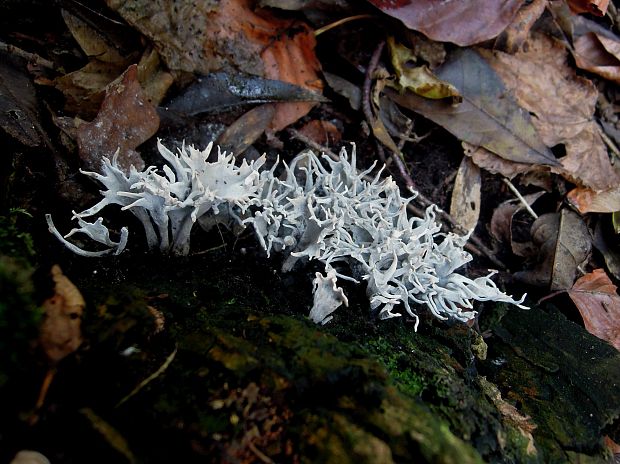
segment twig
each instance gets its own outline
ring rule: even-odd
[[[533,210],[525,199],[516,188],[510,181],[510,180],[506,178],[502,178],[503,181],[515,195],[530,214],[534,219],[538,219],[538,216]]]
[[[248,443],[248,447],[256,456],[259,460],[266,464],[272,464],[275,462],[274,461],[257,448],[250,440]]]
[[[371,127],[374,116],[371,107],[371,91],[373,75],[378,65],[381,54],[385,45],[385,41],[381,41],[377,46],[372,55],[366,70],[363,87],[362,100],[362,107],[364,115]],[[413,181],[407,170],[400,153],[391,152],[391,158],[398,173],[404,182],[408,190],[417,190]]]
[[[326,25],[320,28],[315,30],[314,35],[316,37],[334,28],[342,25],[348,22],[363,19],[369,19],[374,17],[370,14],[362,14],[346,17]]]
[[[373,114],[370,103],[371,99],[370,94],[371,94],[372,76],[378,65],[381,54],[385,45],[385,41],[381,41],[374,50],[365,73],[365,77],[362,90],[362,111],[368,123],[372,128]]]
[[[0,42],[0,51],[5,52],[9,54],[14,55],[27,60],[27,61],[32,62],[38,65],[52,70],[56,69],[55,65],[50,61],[39,56],[39,55],[25,51],[13,45],[7,44],[3,42]]]
[[[506,266],[494,256],[493,252],[476,236],[473,233],[469,238],[469,242],[464,245],[466,249],[476,255],[487,257],[494,265],[500,269],[506,269]],[[338,162],[339,156],[328,148],[317,143],[299,132],[295,129],[289,129],[288,131],[291,136],[317,151],[325,154]],[[444,223],[448,223],[457,233],[464,235],[469,232],[458,224],[452,216],[442,210],[438,210],[437,213]],[[435,204],[422,194],[418,192],[417,196],[413,198],[425,208]],[[409,203],[406,208],[416,216],[421,217],[425,216],[425,211]],[[366,175],[363,180],[372,181],[373,177]]]
[[[115,407],[117,408],[123,404],[132,397],[136,395],[140,391],[148,384],[159,376],[167,369],[174,359],[177,353],[178,347],[175,347],[174,351],[169,355],[161,366],[152,374],[144,380],[137,385],[129,394],[124,397],[117,403]]]

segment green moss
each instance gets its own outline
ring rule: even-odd
[[[32,217],[28,212],[22,209],[11,209],[8,215],[0,215],[0,254],[22,259],[29,261],[33,259],[35,255],[35,250],[32,236],[25,229],[29,227],[29,223]]]
[[[23,210],[12,210],[8,216],[0,216],[0,388],[4,386],[12,375],[25,369],[30,357],[31,345],[38,335],[38,327],[42,314],[35,302],[32,275],[34,270],[31,264],[34,254],[32,238],[29,234],[21,229],[23,220],[28,220],[31,216]]]
[[[19,370],[23,370],[29,357],[30,345],[37,337],[39,323],[42,315],[41,311],[35,303],[33,295],[34,291],[31,278],[33,270],[21,260],[0,255],[0,388],[6,384],[12,374]]]
[[[375,323],[368,315],[366,302],[357,305],[353,296],[348,313],[338,314],[333,324],[317,327],[306,318],[310,298],[289,285],[274,284],[272,270],[253,262],[237,261],[224,254],[178,259],[159,257],[108,261],[107,268],[92,263],[100,279],[92,282],[93,269],[70,270],[66,274],[82,279],[77,285],[98,302],[85,320],[92,345],[83,359],[98,353],[95,384],[113,381],[113,388],[96,388],[91,394],[100,402],[113,404],[158,370],[175,346],[178,350],[173,362],[119,408],[101,414],[126,437],[136,455],[144,462],[181,460],[211,462],[256,460],[254,448],[277,462],[501,462],[541,462],[546,459],[549,436],[535,432],[537,454],[533,454],[527,436],[500,410],[482,386],[479,371],[496,365],[498,338],[488,340],[489,360],[481,362],[480,337],[464,325],[450,327],[428,320],[417,334],[406,318]],[[531,386],[530,363],[521,344],[514,349],[507,343],[507,349],[521,354],[511,358],[511,365],[522,377],[506,379]],[[563,369],[556,354],[532,358],[533,365],[548,376],[553,369]],[[528,397],[518,389],[502,390],[503,400],[525,412]],[[151,304],[164,314],[166,331],[154,336],[147,306]],[[561,440],[569,440],[564,417],[555,422],[550,418],[541,423]],[[139,347],[139,355],[127,360],[117,354],[129,345]],[[535,400],[553,404],[553,395],[541,387]],[[502,374],[511,370],[502,367],[494,378],[503,384]],[[120,281],[127,285],[128,292],[110,284]],[[506,339],[514,341],[512,328]],[[75,378],[87,378],[78,371]],[[535,344],[529,339],[519,343]]]

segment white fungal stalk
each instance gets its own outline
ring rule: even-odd
[[[117,204],[130,211],[143,223],[149,248],[157,246],[163,251],[184,255],[189,253],[191,228],[197,221],[205,230],[217,223],[232,225],[252,224],[261,245],[270,256],[271,251],[288,253],[282,271],[288,271],[300,260],[319,260],[324,266],[326,275],[317,274],[314,284],[314,305],[311,311],[312,321],[325,323],[330,320],[334,311],[348,300],[336,281],[343,279],[355,282],[365,279],[371,308],[383,319],[400,316],[395,307],[401,305],[418,323],[417,306],[424,305],[439,319],[454,319],[465,322],[476,316],[472,301],[503,301],[525,308],[522,303],[501,292],[491,280],[492,274],[472,280],[454,271],[473,258],[463,248],[467,238],[441,232],[435,218],[435,206],[428,207],[424,218],[408,217],[406,206],[409,200],[402,198],[398,187],[390,177],[382,179],[379,172],[370,182],[364,179],[374,167],[359,173],[355,166],[355,148],[350,163],[343,148],[337,162],[324,156],[325,165],[312,151],[295,157],[278,178],[274,174],[275,169],[258,171],[265,161],[264,156],[249,164],[243,161],[240,167],[235,167],[233,155],[218,152],[217,162],[207,162],[212,143],[203,151],[183,146],[176,155],[158,142],[159,151],[170,165],[163,167],[161,175],[154,166],[138,173],[133,167],[127,177],[118,167],[116,156],[111,161],[104,159],[103,174],[85,173],[101,182],[107,190],[102,190],[103,199],[93,207],[74,216],[86,230],[76,230],[87,234],[110,247],[101,254],[123,251],[127,236],[126,228],[119,242],[112,242],[100,217],[95,224],[86,223],[82,218],[94,215],[110,204]],[[95,254],[81,250],[60,235],[49,218],[50,230],[76,253],[91,257]],[[89,233],[96,227],[97,234]]]

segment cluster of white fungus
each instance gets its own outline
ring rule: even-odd
[[[425,305],[436,318],[467,321],[475,317],[472,301],[502,301],[522,306],[523,299],[517,301],[500,291],[491,279],[492,274],[472,280],[454,271],[473,258],[463,248],[467,238],[441,232],[435,220],[435,206],[428,207],[424,218],[408,217],[407,200],[402,198],[398,187],[390,177],[382,179],[380,171],[371,181],[365,180],[374,167],[359,173],[355,166],[355,149],[350,163],[343,148],[337,161],[324,156],[324,163],[310,151],[300,154],[287,165],[279,177],[275,175],[275,169],[258,171],[265,161],[264,157],[236,168],[233,155],[219,152],[216,162],[207,162],[212,143],[203,151],[183,146],[176,155],[158,142],[159,151],[170,165],[162,167],[163,175],[153,166],[139,172],[132,168],[128,176],[119,168],[116,159],[104,159],[103,174],[85,172],[108,189],[102,191],[103,199],[93,207],[74,215],[80,226],[63,238],[47,215],[50,230],[72,250],[86,256],[120,253],[127,242],[127,229],[123,228],[119,242],[111,241],[101,218],[90,224],[83,219],[97,214],[108,204],[117,204],[130,211],[143,223],[148,246],[176,254],[189,254],[191,228],[197,222],[206,230],[218,223],[234,226],[252,225],[260,243],[268,255],[273,251],[287,253],[282,270],[289,271],[298,260],[315,259],[324,264],[325,274],[317,273],[314,282],[314,305],[309,315],[315,322],[326,323],[332,318],[331,313],[348,301],[337,279],[357,282],[365,279],[371,308],[383,319],[399,316],[394,307],[401,305],[417,322],[416,305]],[[66,237],[79,231],[108,246],[104,251],[87,252],[67,241]]]

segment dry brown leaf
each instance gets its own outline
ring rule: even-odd
[[[593,245],[603,257],[604,259],[607,271],[617,279],[620,279],[620,245],[617,240],[612,228],[612,225],[607,222],[606,218],[599,218],[596,224],[593,237]]]
[[[335,125],[329,121],[319,120],[311,120],[298,130],[298,132],[322,146],[331,147],[338,144],[343,136]]]
[[[562,164],[561,168],[551,167],[552,171],[560,174],[572,181],[598,191],[613,187],[620,183],[620,177],[610,162],[606,147],[594,118],[594,113],[598,92],[595,86],[587,79],[577,76],[574,71],[567,63],[567,53],[562,45],[543,35],[534,35],[528,42],[527,50],[511,55],[501,52],[480,51],[503,80],[508,89],[512,92],[521,106],[533,114],[532,121],[546,145],[552,147],[564,143],[567,155],[559,160]]]
[[[88,24],[88,22],[72,14],[68,10],[61,10],[63,19],[73,37],[87,56],[95,58],[101,62],[114,64],[118,66],[127,66],[127,57],[122,56],[118,49],[111,44],[103,35]]]
[[[99,416],[90,408],[82,408],[79,411],[88,421],[93,430],[97,431],[103,438],[108,445],[124,457],[124,461],[130,464],[135,464],[138,462],[131,450],[126,438],[115,428],[109,423]]]
[[[586,329],[592,334],[612,344],[616,349],[620,350],[620,296],[616,293],[617,288],[611,281],[603,269],[598,269],[578,279],[568,293],[570,297],[577,307],[583,319]]]
[[[575,40],[574,45],[574,56],[576,64],[579,68],[595,73],[613,82],[620,83],[620,42],[616,41],[593,32],[588,32]]]
[[[55,294],[43,302],[43,308],[45,316],[41,326],[39,340],[41,347],[51,362],[56,363],[76,350],[82,342],[81,327],[81,318],[85,306],[85,302],[79,290],[62,272],[58,265],[53,265],[51,272],[55,285],[54,290]]]
[[[526,257],[532,255],[534,246],[531,242],[518,242],[513,239],[512,226],[514,217],[516,213],[526,208],[518,199],[514,199],[503,202],[495,209],[493,213],[489,228],[491,235],[500,242],[509,243],[514,254],[520,256]],[[536,200],[546,192],[537,192],[523,196],[527,204],[531,206]]]
[[[159,55],[155,50],[146,50],[138,64],[137,77],[143,90],[146,99],[154,106],[158,106],[165,96],[168,90],[174,81],[173,75],[162,68]]]
[[[105,96],[107,87],[124,72],[131,61],[119,63],[107,63],[94,58],[80,69],[57,78],[53,81],[53,85],[65,95],[65,111],[77,114],[86,119],[94,118],[99,110]],[[138,79],[143,87],[146,99],[154,105],[158,105],[164,97],[168,89],[175,79],[169,72],[163,70],[156,52],[152,50],[147,50],[138,63]]]
[[[575,13],[590,13],[599,16],[605,16],[608,6],[609,0],[566,0],[571,10]]]
[[[476,147],[466,142],[462,142],[465,155],[469,156],[476,165],[494,174],[500,174],[507,178],[511,179],[520,174],[527,172],[532,169],[532,164],[520,163],[504,159],[501,157],[491,152],[483,147]]]
[[[73,113],[78,113],[84,118],[91,118],[95,116],[105,96],[105,87],[120,75],[132,62],[136,56],[123,56],[108,38],[94,28],[86,21],[62,9],[62,15],[65,22],[74,39],[78,42],[82,50],[89,58],[89,62],[82,68],[59,77],[54,80],[54,86],[66,96],[65,111]]]
[[[411,92],[399,93],[389,88],[384,92],[394,101],[400,105],[415,111],[443,127],[461,140],[476,146],[481,146],[508,160],[523,163],[556,166],[560,165],[549,148],[544,144],[531,121],[530,115],[520,107],[507,91],[506,87],[498,75],[480,55],[471,49],[461,49],[451,54],[449,60],[436,70],[436,75],[455,86],[462,95],[462,102],[455,105],[450,102],[425,99]]]
[[[110,158],[119,150],[118,161],[122,169],[128,172],[131,164],[139,170],[144,168],[144,161],[134,149],[155,134],[159,126],[159,118],[155,109],[145,98],[137,78],[137,66],[132,64],[119,79],[108,88],[105,99],[97,116],[92,122],[81,124],[77,130],[77,139],[80,156],[83,162],[85,169],[98,172],[101,167],[103,156]]]
[[[295,84],[318,93],[322,91],[323,86],[318,74],[320,64],[314,52],[315,43],[314,34],[307,25],[293,20],[280,18],[265,10],[252,10],[251,0],[224,0],[215,3],[209,2],[158,0],[107,0],[107,4],[141,32],[152,40],[169,69],[206,74],[218,71],[223,71],[233,74],[239,71],[267,78]],[[279,103],[270,130],[278,131],[305,115],[316,103],[297,102],[293,103]]]
[[[298,24],[294,35],[286,34],[284,38],[266,43],[261,55],[265,68],[265,77],[271,79],[292,83],[320,94],[324,86],[318,75],[320,64],[314,52],[316,43],[313,31],[303,24]],[[307,114],[317,104],[313,102],[290,102],[276,104],[276,112],[271,124],[271,129],[275,132],[283,129]]]
[[[534,269],[515,273],[516,278],[528,284],[539,286],[548,287],[552,290],[565,290],[572,287],[578,268],[585,264],[590,255],[592,240],[588,229],[580,216],[566,208],[559,213],[548,213],[541,216],[534,222],[531,228],[532,241],[539,247],[539,259],[537,265]]]
[[[616,187],[611,189],[605,190],[598,193],[590,189],[584,188],[576,188],[570,191],[567,195],[567,200],[583,214],[592,212],[605,213],[610,213],[620,211],[620,187]]]
[[[59,77],[54,80],[54,85],[65,97],[65,111],[72,113],[79,114],[84,118],[95,117],[105,96],[105,87],[109,84],[121,74],[125,68],[115,64],[105,63],[97,60],[93,60],[78,70]]]
[[[24,66],[18,64],[3,54],[0,63],[0,134],[5,132],[10,137],[29,147],[36,147],[42,144],[44,131],[40,125],[39,104],[33,85]]]
[[[519,10],[513,20],[497,38],[495,42],[495,49],[499,49],[510,53],[514,53],[520,49],[529,36],[532,27],[545,10],[547,4],[547,0],[534,0],[529,3],[524,4]]]
[[[523,0],[505,0],[501,2],[494,0],[461,0],[457,1],[423,0],[401,0],[397,2],[390,0],[370,0],[368,1],[385,13],[402,21],[404,25],[411,29],[421,32],[433,40],[441,42],[452,42],[458,45],[465,46],[481,42],[496,37],[511,22],[519,8],[523,4]]]
[[[480,213],[481,191],[481,177],[480,168],[473,163],[469,157],[463,157],[457,173],[451,199],[450,214],[466,231],[474,230],[478,221]]]
[[[245,113],[235,121],[218,137],[217,142],[221,149],[231,152],[237,157],[243,154],[265,131],[271,122],[275,113],[274,104],[268,103],[253,108]]]

